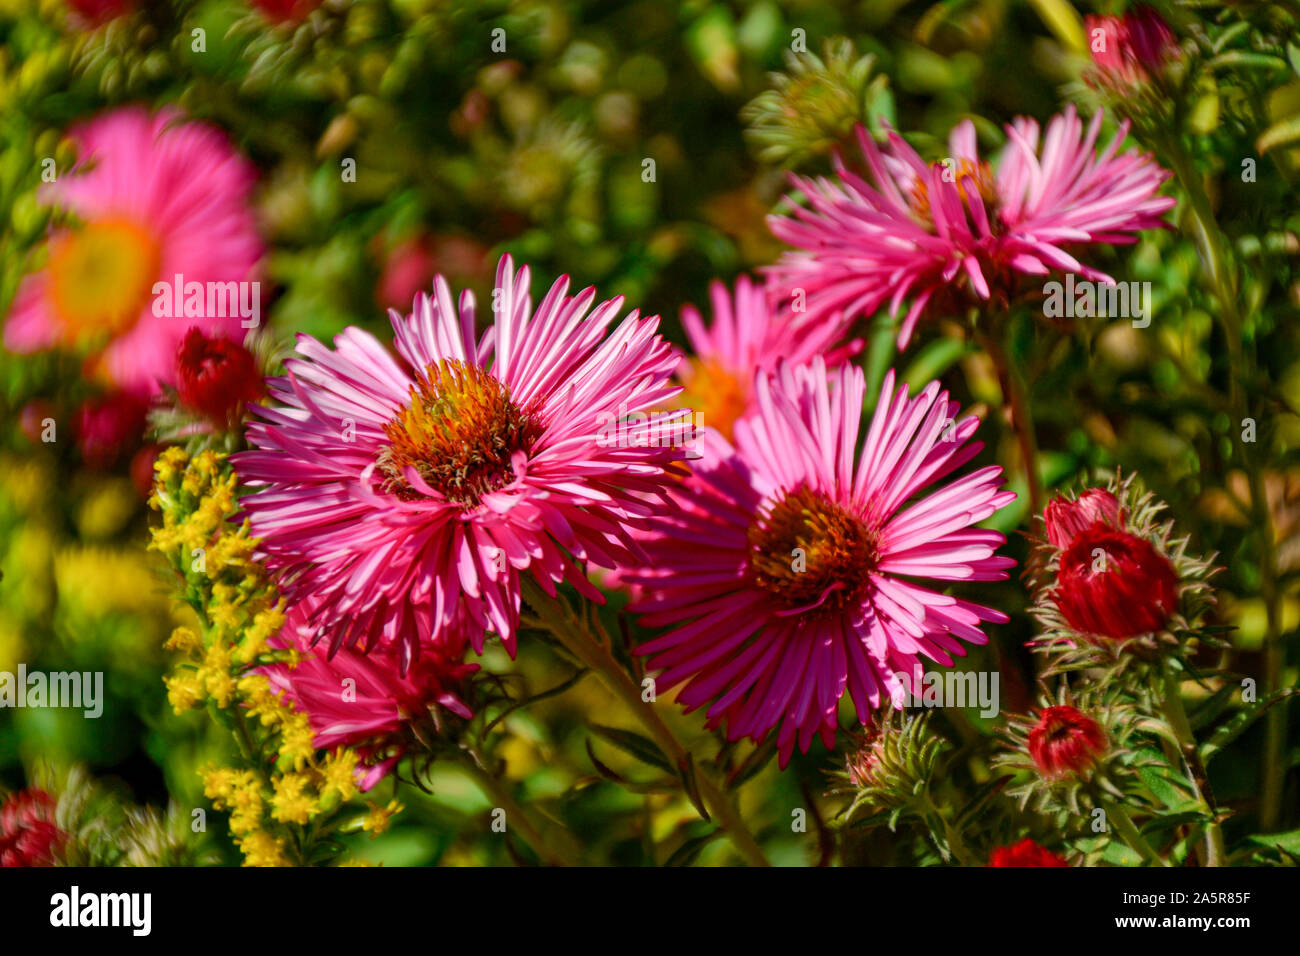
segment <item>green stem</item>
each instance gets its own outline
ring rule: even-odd
[[[1159,855],[1142,836],[1136,826],[1123,808],[1111,801],[1100,801],[1109,821],[1113,823],[1116,829],[1129,847],[1139,854],[1146,863],[1155,866],[1167,867],[1173,865]]]
[[[1211,820],[1206,826],[1203,860],[1205,866],[1224,866],[1226,859],[1226,850],[1223,832],[1204,765],[1181,699],[1180,682],[1171,662],[1165,661],[1165,683],[1162,709],[1179,745],[1193,789],[1204,811]]]
[[[461,761],[470,774],[498,807],[506,812],[507,826],[513,826],[544,864],[555,866],[579,866],[583,865],[575,849],[567,844],[563,847],[553,846],[549,843],[514,796],[506,782],[481,765],[476,755],[462,750]]]
[[[595,672],[609,690],[630,709],[654,741],[676,766],[684,766],[689,754],[650,703],[643,700],[641,690],[604,645],[596,640],[558,599],[548,596],[530,576],[522,575],[524,598],[551,634],[581,663]],[[770,866],[765,854],[725,791],[716,784],[707,770],[697,764],[696,779],[700,795],[717,824],[728,833],[737,849],[753,866]]]
[[[999,340],[999,331],[995,329],[989,334],[979,333],[980,344],[989,356],[996,370],[1005,405],[1011,413],[1011,426],[1016,437],[1028,488],[1030,520],[1042,513],[1044,493],[1038,466],[1038,449],[1032,414],[1020,377]]]

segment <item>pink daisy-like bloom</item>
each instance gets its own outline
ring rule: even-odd
[[[366,656],[346,647],[330,658],[326,642],[315,641],[311,601],[290,607],[281,631],[268,642],[275,648],[295,647],[302,657],[296,665],[276,664],[262,670],[275,692],[283,692],[309,719],[316,749],[331,750],[342,745],[357,750],[364,760],[358,771],[358,787],[367,791],[394,767],[411,741],[405,729],[428,718],[440,725],[440,708],[468,721],[473,713],[458,693],[464,681],[480,669],[478,664],[463,662],[466,644],[454,638],[443,644],[429,644],[404,674],[395,648],[383,646]],[[344,679],[352,679],[352,695],[344,697]]]
[[[1156,195],[1168,175],[1147,153],[1117,152],[1128,130],[1125,122],[1101,153],[1095,152],[1103,115],[1096,113],[1086,131],[1072,106],[1051,120],[1041,142],[1038,122],[1021,116],[1006,127],[1008,139],[995,170],[978,156],[974,125],[966,120],[952,130],[947,160],[929,166],[897,133],[890,133],[888,149],[882,152],[863,127],[857,133],[873,181],[869,183],[835,158],[835,179],[791,176],[791,182],[809,200],[807,209],[793,204],[790,215],[768,217],[774,235],[800,250],[786,253],[769,271],[784,299],[802,290],[811,316],[870,314],[887,303],[893,316],[910,300],[899,331],[899,348],[905,348],[928,304],[956,306],[995,299],[1002,304],[1020,291],[1024,276],[1046,276],[1053,270],[1075,273],[1089,280],[1112,282],[1111,277],[1076,258],[1072,251],[1089,244],[1134,243],[1138,231],[1165,225],[1161,216],[1175,204],[1175,198]]]
[[[176,351],[187,330],[197,322],[211,335],[241,341],[244,334],[237,308],[221,309],[234,314],[223,317],[163,317],[155,314],[155,283],[172,284],[177,273],[189,282],[249,282],[264,251],[249,202],[256,171],[217,128],[204,122],[182,122],[182,113],[170,108],[153,115],[142,107],[126,107],[104,114],[70,131],[82,157],[76,168],[41,188],[40,199],[75,216],[82,225],[54,230],[47,265],[22,282],[4,327],[4,346],[15,354],[62,347],[95,353],[96,371],[119,389],[148,397],[174,381]]]
[[[672,463],[686,457],[682,449],[636,443],[658,415],[624,431],[629,441],[609,440],[615,418],[662,407],[677,392],[670,379],[677,357],[657,333],[658,319],[633,312],[610,331],[623,299],[599,303],[592,287],[570,297],[568,276],[557,281],[534,312],[526,267],[516,272],[508,255],[497,267],[493,324],[476,340],[474,295],[466,290],[456,308],[446,281],[437,276],[432,297],[421,293],[409,318],[390,310],[397,359],[370,333],[350,327],[335,339],[336,350],[300,335],[297,358],[286,361],[287,377],[267,383],[280,408],[255,407],[247,438],[257,449],[232,458],[242,481],[257,492],[243,499],[255,535],[290,604],[309,597],[317,602],[316,633],[328,635],[329,649],[397,643],[404,670],[424,644],[465,633],[480,653],[488,629],[499,635],[513,655],[520,600],[520,573],[530,572],[549,595],[563,579],[594,600],[603,599],[572,559],[608,567],[634,560],[637,547],[628,529],[660,507]]]
[[[699,424],[714,428],[730,440],[734,422],[753,409],[753,383],[756,370],[773,371],[782,359],[801,365],[820,355],[832,367],[860,352],[862,340],[844,341],[849,326],[840,315],[826,316],[820,321],[808,322],[799,313],[778,313],[769,291],[743,276],[737,280],[733,296],[722,282],[711,283],[709,291],[713,322],[707,327],[698,309],[689,305],[682,309],[681,319],[694,355],[682,357],[676,376],[685,388],[680,403],[696,411]]]
[[[643,624],[669,630],[639,647],[663,691],[684,683],[677,696],[689,711],[707,704],[710,727],[726,722],[728,739],[761,739],[775,727],[783,767],[797,744],[805,753],[817,734],[831,747],[836,733],[838,704],[847,689],[863,724],[885,698],[899,705],[923,674],[922,657],[949,666],[967,643],[987,643],[980,622],[1006,622],[1008,616],[914,581],[988,581],[1005,579],[1013,561],[994,552],[1006,540],[1000,532],[971,528],[1016,498],[1000,488],[1003,470],[995,465],[979,469],[925,495],[924,491],[976,456],[983,443],[967,443],[980,423],[974,416],[955,421],[959,408],[935,381],[913,397],[888,374],[863,438],[864,377],[860,369],[846,367],[830,372],[817,360],[810,367],[781,366],[777,374],[757,377],[758,413],[737,423],[735,447],[708,433],[703,441],[714,443],[672,495],[675,509],[656,518],[642,543],[651,559],[644,568],[624,571]]]

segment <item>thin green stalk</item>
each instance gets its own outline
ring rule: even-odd
[[[995,329],[988,334],[979,333],[980,344],[995,366],[1003,396],[1004,403],[1011,413],[1011,426],[1016,436],[1028,487],[1030,515],[1031,520],[1042,512],[1044,493],[1038,466],[1038,449],[1032,413],[1018,372],[1012,365],[1009,358],[999,339],[1000,329]]]
[[[506,782],[480,764],[477,756],[467,751],[461,751],[461,762],[497,806],[505,811],[507,826],[513,826],[543,863],[554,866],[579,866],[583,864],[575,849],[565,841],[565,846],[552,846],[532,821],[522,805],[517,801]]]
[[[522,576],[525,599],[547,629],[578,661],[595,672],[609,690],[632,711],[652,739],[676,766],[685,766],[689,754],[651,704],[643,700],[640,686],[635,683],[605,645],[601,643],[556,599],[549,596],[528,576]],[[696,780],[700,795],[714,820],[731,838],[738,851],[754,866],[770,866],[762,849],[740,815],[728,794],[715,782],[706,768],[696,765]]]
[[[1224,866],[1227,858],[1224,837],[1207,774],[1193,733],[1182,702],[1178,676],[1168,660],[1165,664],[1165,684],[1162,708],[1170,727],[1178,741],[1196,796],[1210,820],[1206,827],[1203,861],[1206,866]]]

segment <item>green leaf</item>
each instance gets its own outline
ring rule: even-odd
[[[1164,772],[1148,765],[1137,767],[1139,776],[1149,791],[1167,808],[1172,811],[1183,811],[1189,806],[1189,794],[1175,784],[1175,780]]]
[[[1288,65],[1287,61],[1279,57],[1263,54],[1234,50],[1220,54],[1210,61],[1211,68],[1228,67],[1237,67],[1267,69],[1286,69]]]
[[[1075,53],[1087,54],[1088,48],[1085,38],[1082,19],[1072,5],[1064,0],[1030,0],[1030,4],[1043,22],[1064,45]]]
[[[967,825],[981,809],[1013,779],[1010,774],[992,779],[979,788],[975,796],[967,806],[960,811],[953,821],[953,827],[958,833],[962,833]]]
[[[1155,833],[1186,824],[1203,823],[1209,821],[1207,815],[1198,809],[1160,815],[1151,819],[1140,828],[1140,832],[1144,835]]]
[[[967,343],[951,338],[942,338],[929,343],[908,366],[902,377],[914,390],[922,388],[932,380],[938,378],[960,359],[971,350]]]
[[[1244,842],[1252,846],[1267,849],[1279,849],[1288,855],[1300,857],[1300,828],[1282,833],[1253,835],[1247,838]]]
[[[694,760],[689,754],[682,759],[679,769],[679,775],[686,793],[692,804],[704,821],[710,821],[711,817],[699,793]]]
[[[728,782],[729,789],[736,789],[753,778],[765,768],[776,754],[776,747],[769,741],[754,750],[731,776]]]
[[[704,847],[721,835],[722,831],[716,828],[706,835],[686,840],[665,862],[664,866],[669,867],[687,866],[694,862]]]
[[[1269,127],[1258,139],[1256,143],[1257,150],[1262,154],[1273,148],[1291,143],[1300,138],[1300,113],[1283,119]]]
[[[1201,702],[1189,715],[1190,724],[1194,730],[1198,730],[1208,725],[1220,715],[1235,693],[1239,693],[1240,687],[1231,683],[1227,683],[1212,695]]]
[[[642,762],[675,775],[677,771],[655,743],[648,738],[631,731],[593,723],[589,729],[602,739]]]
[[[1261,701],[1242,711],[1218,728],[1200,748],[1202,761],[1206,764],[1229,744],[1248,729],[1255,721],[1274,705],[1287,698],[1300,694],[1300,688],[1283,688]]]
[[[589,738],[585,742],[586,751],[595,769],[599,775],[606,779],[616,783],[623,784],[628,780],[610,768],[596,757]]]

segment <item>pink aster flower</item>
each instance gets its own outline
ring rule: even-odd
[[[238,308],[221,308],[228,316],[164,317],[171,309],[155,308],[154,284],[171,284],[179,273],[185,283],[238,283],[252,280],[263,250],[249,202],[255,171],[214,125],[185,121],[174,108],[151,114],[140,106],[111,111],[69,132],[81,155],[79,166],[41,189],[41,201],[73,214],[82,225],[54,230],[47,266],[23,280],[4,328],[4,346],[17,354],[63,346],[93,353],[98,372],[119,389],[142,395],[156,394],[160,382],[173,383],[177,349],[188,328],[198,323],[211,335],[241,340],[244,335]]]
[[[805,753],[815,735],[833,745],[839,701],[847,689],[863,724],[886,696],[897,705],[922,675],[922,657],[949,666],[967,643],[986,643],[980,622],[1006,622],[1006,614],[936,590],[928,582],[1001,580],[1014,561],[995,555],[1004,535],[972,527],[1014,499],[1014,493],[1000,490],[1001,467],[984,467],[924,493],[979,453],[983,443],[967,443],[980,422],[975,416],[955,421],[959,408],[935,381],[913,397],[888,374],[869,424],[861,421],[865,384],[861,370],[848,366],[829,373],[818,360],[809,367],[782,366],[776,375],[757,378],[758,413],[737,423],[735,448],[707,433],[714,445],[672,494],[675,509],[657,517],[643,543],[651,561],[642,569],[623,572],[644,625],[668,630],[636,649],[659,674],[660,691],[683,684],[677,698],[690,710],[707,704],[710,727],[726,722],[728,739],[761,739],[775,727],[782,766],[797,745]]]
[[[406,732],[410,726],[424,722],[440,727],[443,709],[468,721],[473,713],[458,693],[463,682],[480,669],[477,664],[463,662],[466,644],[454,638],[443,644],[429,644],[404,674],[395,647],[381,647],[367,656],[345,647],[331,658],[326,642],[313,642],[316,629],[310,622],[315,617],[309,601],[290,607],[281,631],[268,642],[275,648],[295,647],[302,656],[297,665],[277,664],[263,670],[274,691],[282,692],[309,717],[316,749],[331,750],[341,745],[357,750],[363,758],[357,785],[367,791],[388,773],[416,737]]]
[[[734,421],[753,410],[753,379],[757,370],[773,371],[782,359],[801,365],[820,355],[833,367],[861,350],[862,340],[843,341],[849,328],[838,313],[810,323],[790,310],[779,314],[767,290],[743,276],[737,280],[733,296],[722,282],[712,282],[709,291],[713,322],[707,327],[695,306],[683,307],[681,319],[694,354],[681,360],[677,374],[685,389],[680,403],[696,411],[700,424],[714,428],[730,440]]]
[[[608,441],[608,426],[617,417],[660,407],[677,392],[669,380],[676,362],[672,348],[657,335],[658,318],[631,314],[610,331],[623,299],[599,303],[592,287],[569,297],[567,276],[557,280],[535,312],[529,294],[529,272],[504,258],[497,269],[492,325],[476,340],[474,296],[465,291],[457,308],[441,275],[431,296],[421,294],[409,318],[390,310],[397,358],[369,333],[352,327],[336,338],[334,351],[307,336],[299,336],[299,358],[286,362],[288,376],[268,383],[279,408],[257,407],[247,438],[258,449],[233,458],[242,481],[257,492],[243,499],[254,533],[290,604],[309,597],[317,601],[316,632],[327,634],[330,648],[399,643],[403,669],[424,645],[465,631],[479,652],[487,629],[498,634],[513,654],[520,599],[520,573],[531,573],[548,594],[564,579],[596,601],[602,598],[572,559],[608,567],[633,560],[636,546],[627,528],[661,507],[667,467],[684,456],[678,448],[637,444],[638,428],[626,429],[631,441]]]
[[[1086,131],[1072,106],[1052,119],[1041,142],[1038,122],[1021,117],[1006,127],[1008,138],[995,170],[977,154],[974,124],[965,120],[951,131],[948,159],[930,166],[896,133],[890,133],[888,149],[882,153],[864,128],[857,131],[872,183],[849,171],[837,155],[835,177],[815,180],[791,174],[791,181],[808,200],[808,208],[793,206],[790,215],[768,217],[773,234],[797,248],[768,268],[784,299],[803,292],[811,316],[869,314],[887,303],[893,316],[910,301],[899,332],[899,348],[905,347],[927,305],[952,307],[992,300],[1002,304],[1018,293],[1024,276],[1043,276],[1056,269],[1107,283],[1113,279],[1073,255],[1084,245],[1133,243],[1138,231],[1164,225],[1162,217],[1176,199],[1155,194],[1169,174],[1147,154],[1117,151],[1127,132],[1126,122],[1100,154],[1095,149],[1103,117],[1096,113]]]

